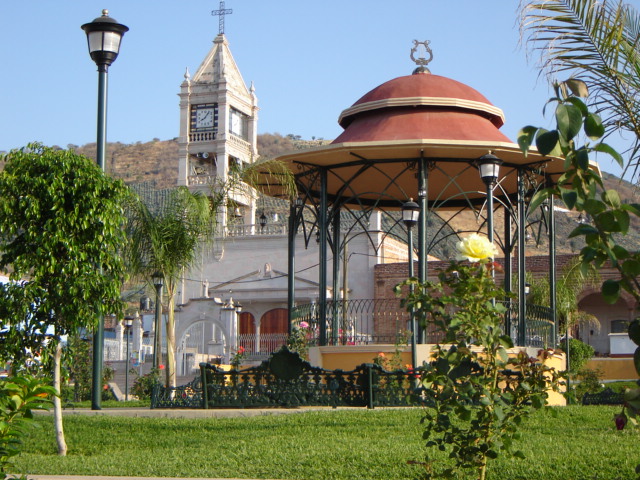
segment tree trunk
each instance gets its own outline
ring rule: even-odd
[[[176,353],[175,330],[175,317],[174,308],[175,300],[174,289],[168,290],[168,300],[167,323],[166,334],[167,354],[166,377],[166,386],[174,388],[176,387]]]
[[[59,339],[58,340],[56,346],[54,357],[54,378],[53,385],[58,395],[53,398],[54,408],[54,426],[58,451],[58,455],[62,456],[66,456],[67,452],[67,446],[64,435],[61,399],[61,373],[62,345]]]

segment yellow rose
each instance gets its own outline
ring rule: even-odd
[[[474,233],[457,243],[457,248],[459,253],[458,258],[460,260],[467,260],[471,262],[476,262],[490,258],[494,258],[497,253],[498,253],[496,247],[489,241],[487,237]]]

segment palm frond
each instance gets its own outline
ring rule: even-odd
[[[541,71],[556,81],[560,75],[577,77],[586,82],[590,92],[590,103],[603,118],[608,134],[620,130],[633,133],[631,145],[627,151],[628,158],[627,169],[632,167],[634,176],[638,173],[640,144],[640,16],[635,9],[619,0],[523,0],[520,5],[521,38],[526,41],[530,51],[539,54]]]

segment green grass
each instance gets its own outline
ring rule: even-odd
[[[34,430],[26,442],[25,451],[16,459],[16,472],[32,474],[63,474],[291,479],[307,480],[324,479],[414,479],[420,475],[420,467],[406,464],[412,460],[422,461],[425,452],[421,435],[420,409],[339,410],[241,418],[176,419],[160,418],[135,418],[73,415],[65,417],[65,428],[69,452],[67,457],[57,457],[51,417],[38,417],[43,428]],[[526,422],[520,444],[527,458],[523,460],[501,458],[490,464],[489,479],[582,480],[636,479],[633,470],[640,459],[638,430],[616,431],[611,417],[621,408],[571,406],[558,409],[557,417],[541,411]]]
[[[101,408],[120,408],[149,407],[152,401],[148,400],[135,400],[125,401],[109,400],[101,401]],[[75,402],[69,402],[63,403],[64,408],[70,409],[79,408],[91,408],[91,400],[85,400],[87,401]]]

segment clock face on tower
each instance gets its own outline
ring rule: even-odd
[[[217,129],[218,123],[218,117],[217,104],[198,104],[192,106],[191,117],[191,131],[196,132],[213,131]]]
[[[240,112],[234,109],[231,109],[230,114],[230,131],[231,133],[240,137],[245,138],[246,134],[246,116]]]
[[[201,109],[197,110],[196,119],[196,128],[201,128],[212,127],[214,122],[213,120],[214,112],[213,108],[208,108],[206,109]]]

